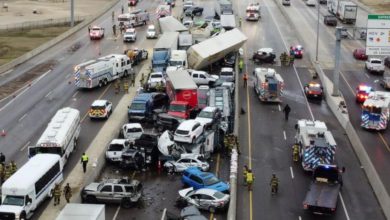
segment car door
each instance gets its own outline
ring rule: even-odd
[[[214,198],[208,195],[202,194],[199,195],[199,200],[198,202],[199,208],[206,209],[208,210],[210,206],[211,205]]]
[[[117,202],[117,203],[121,202],[122,198],[123,198],[124,194],[123,186],[121,185],[114,185],[114,191],[113,198],[113,202]]]
[[[176,164],[176,169],[178,172],[182,172],[183,171],[187,168],[190,167],[191,164],[189,159],[183,158],[185,159],[181,159],[177,161],[178,162],[174,164]]]
[[[195,167],[199,167],[199,163],[195,160],[194,159],[190,159],[190,165],[189,166]]]
[[[192,76],[193,79],[196,84],[200,84],[199,77],[198,79],[199,75],[198,73],[193,73]]]
[[[203,74],[199,74],[199,80],[200,84],[208,84],[208,82],[206,76]]]
[[[191,186],[195,189],[199,189],[204,187],[203,180],[199,177],[195,175],[191,175],[190,178],[191,182]]]
[[[109,185],[104,185],[100,191],[100,192],[96,197],[98,201],[107,202],[111,202],[113,194],[113,188],[111,184],[107,184]]]

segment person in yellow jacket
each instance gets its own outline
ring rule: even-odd
[[[246,180],[248,187],[248,191],[252,191],[252,186],[254,179],[255,179],[254,174],[253,174],[251,169],[248,169],[248,171],[246,175]]]
[[[249,170],[247,165],[244,165],[243,171],[244,185],[247,185],[246,181],[247,177],[248,170]]]
[[[275,174],[272,174],[272,177],[270,183],[271,187],[271,191],[272,195],[276,194],[278,191],[278,187],[279,181]]]
[[[55,188],[53,190],[54,202],[54,206],[59,205],[60,203],[61,192],[61,188],[59,184],[57,184],[59,183],[55,184]]]
[[[17,171],[17,167],[16,163],[12,160],[10,163],[11,175],[15,173]]]
[[[4,181],[5,181],[12,175],[10,166],[8,165],[6,165],[5,168],[4,174],[5,172],[4,177]]]
[[[293,161],[296,162],[299,160],[299,146],[298,144],[294,144],[293,147]]]

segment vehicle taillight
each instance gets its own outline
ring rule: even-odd
[[[308,209],[308,205],[307,204],[303,204],[304,209]]]

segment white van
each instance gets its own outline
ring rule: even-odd
[[[0,207],[0,219],[13,219],[24,220],[30,218],[36,208],[48,197],[52,196],[51,192],[57,183],[59,184],[63,179],[61,157],[56,154],[38,154],[32,158],[3,183],[1,190],[1,199],[2,203]]]

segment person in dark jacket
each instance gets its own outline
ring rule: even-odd
[[[283,110],[283,111],[285,114],[285,120],[288,120],[289,114],[291,110],[290,106],[287,104],[286,105]]]

